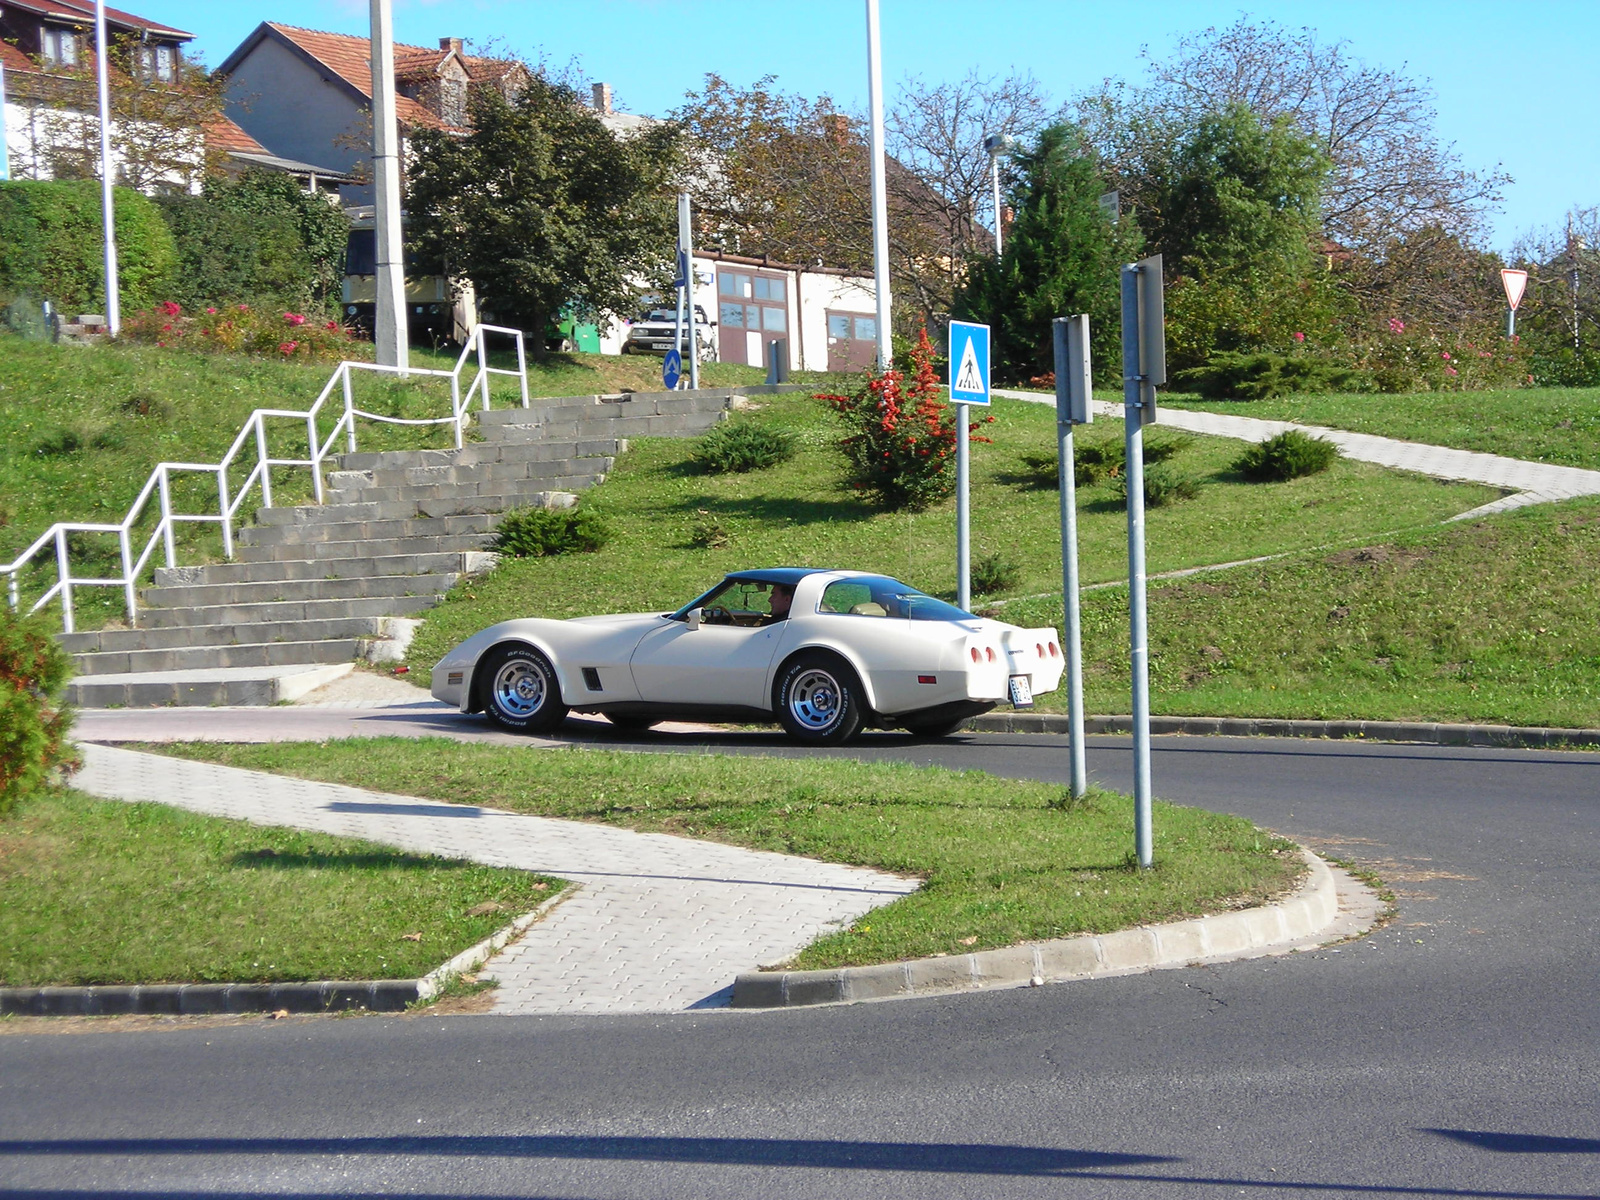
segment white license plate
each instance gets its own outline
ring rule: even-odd
[[[1030,677],[1025,675],[1012,675],[1009,681],[1009,693],[1011,705],[1016,708],[1024,708],[1033,706]]]

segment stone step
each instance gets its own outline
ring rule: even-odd
[[[530,490],[520,490],[509,484],[498,485],[484,495],[460,493],[448,487],[437,488],[434,497],[264,509],[258,513],[256,529],[295,528],[308,540],[320,540],[322,536],[317,530],[345,524],[469,515],[485,515],[540,502],[533,498],[552,491],[577,492],[604,482],[604,472],[549,476],[529,484]],[[597,463],[605,460],[585,460]]]
[[[643,416],[626,422],[625,430],[616,430],[630,438],[642,436],[669,436],[678,437],[696,435],[713,427],[727,416],[724,410],[708,412],[694,412],[666,415]],[[604,435],[604,427],[593,424],[555,420],[547,423],[505,423],[485,431],[486,440],[495,443],[526,443],[542,441],[553,437],[577,439]]]
[[[238,705],[267,706],[294,700],[348,673],[354,668],[351,662],[328,664],[302,664],[260,668],[217,668],[186,671],[136,673],[75,679],[67,687],[67,702],[81,708]]]
[[[418,534],[405,537],[321,541],[305,543],[289,539],[236,548],[236,562],[250,564],[273,562],[311,562],[325,564],[370,556],[387,557],[410,554],[426,555],[440,553],[486,553],[492,551],[495,535],[491,532],[478,533],[444,534],[434,536]]]
[[[560,481],[576,476],[605,475],[614,464],[613,458],[596,456],[582,459],[566,459],[543,463],[500,463],[450,469],[438,468],[442,478],[428,481],[351,480],[325,492],[325,505],[344,506],[355,503],[417,502],[445,497],[516,498],[526,493],[561,486]],[[341,478],[350,479],[351,473],[341,473]]]
[[[268,622],[149,628],[113,629],[58,635],[59,644],[70,654],[112,653],[180,648],[196,645],[216,646],[284,641],[315,642],[342,639],[386,638],[394,636],[395,629],[405,618],[362,616],[290,622]]]
[[[351,661],[360,656],[365,643],[356,637],[315,641],[292,641],[222,645],[193,645],[168,648],[80,654],[73,657],[80,678],[120,674],[227,668],[256,668],[312,663],[334,663]]]
[[[420,575],[392,575],[327,579],[287,579],[250,582],[217,582],[142,589],[141,598],[148,609],[191,608],[254,604],[266,601],[302,601],[430,595],[443,595],[461,578],[460,573],[436,573]]]
[[[278,580],[369,578],[387,576],[411,576],[438,573],[477,574],[491,569],[498,558],[493,553],[477,551],[405,553],[382,556],[364,553],[332,559],[297,559],[251,562],[237,561],[188,567],[156,568],[154,585],[161,587],[260,582]],[[352,549],[364,544],[351,542]]]
[[[605,396],[564,398],[562,402],[533,401],[528,408],[513,407],[477,413],[477,423],[486,438],[492,436],[487,432],[497,425],[518,424],[541,424],[548,421],[640,419],[644,417],[725,411],[733,406],[735,393],[730,389],[701,389],[697,391],[657,392],[640,392]]]
[[[460,467],[501,462],[537,462],[590,457],[613,457],[626,450],[626,440],[612,437],[577,440],[551,440],[508,447],[494,442],[470,443],[458,452],[418,451],[344,455],[337,467],[326,474],[325,479],[335,486],[343,486],[339,476],[352,473],[373,477],[380,483],[422,481],[431,473]]]
[[[436,603],[438,597],[430,595],[343,599],[279,601],[180,609],[148,608],[139,613],[141,627],[162,628],[323,620],[363,617],[404,616],[424,611]]]
[[[247,546],[282,544],[287,541],[304,542],[386,542],[421,537],[442,537],[490,533],[498,518],[497,514],[472,514],[464,516],[435,519],[412,517],[404,519],[380,521],[356,521],[325,523],[311,526],[293,525],[264,526],[254,525],[242,528],[235,539],[236,552]],[[472,549],[476,546],[463,545],[461,549]],[[389,551],[396,554],[409,551]]]

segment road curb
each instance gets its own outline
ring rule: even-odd
[[[476,968],[582,887],[570,882],[560,892],[420,978],[404,980],[295,982],[274,984],[223,983],[72,986],[52,987],[0,987],[0,1015],[69,1016],[149,1015],[207,1015],[269,1012],[314,1013],[355,1010],[394,1012],[436,997],[451,978]]]
[[[735,979],[731,1003],[735,1008],[773,1008],[909,997],[945,992],[1017,987],[1124,974],[1281,952],[1329,928],[1340,914],[1338,887],[1329,866],[1320,858],[1302,847],[1309,874],[1292,896],[1273,904],[1201,918],[973,953],[834,970],[744,973]]]
[[[1150,723],[1152,735],[1178,734],[1247,737],[1289,737],[1349,739],[1455,746],[1529,748],[1600,746],[1600,729],[1581,729],[1387,721],[1151,716]],[[962,728],[974,732],[1070,734],[1070,722],[1066,714],[1020,713],[989,713],[970,719]],[[1132,733],[1132,716],[1085,716],[1085,735]]]

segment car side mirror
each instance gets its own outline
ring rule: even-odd
[[[686,622],[688,630],[697,630],[701,625],[703,617],[703,609],[699,607],[695,607],[686,614]]]

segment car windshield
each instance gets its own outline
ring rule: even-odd
[[[947,602],[925,594],[893,578],[877,576],[858,576],[833,582],[824,591],[818,611],[824,613],[907,619],[918,621],[961,621],[975,619],[972,615]]]
[[[746,579],[727,579],[670,616],[674,619],[684,619],[693,608],[702,608],[702,619],[713,624],[754,625],[768,624],[788,616],[788,599],[792,596],[793,586]],[[783,602],[775,607],[774,600],[775,592],[782,589]]]
[[[676,310],[656,309],[647,311],[637,320],[641,323],[674,323],[676,319]]]

